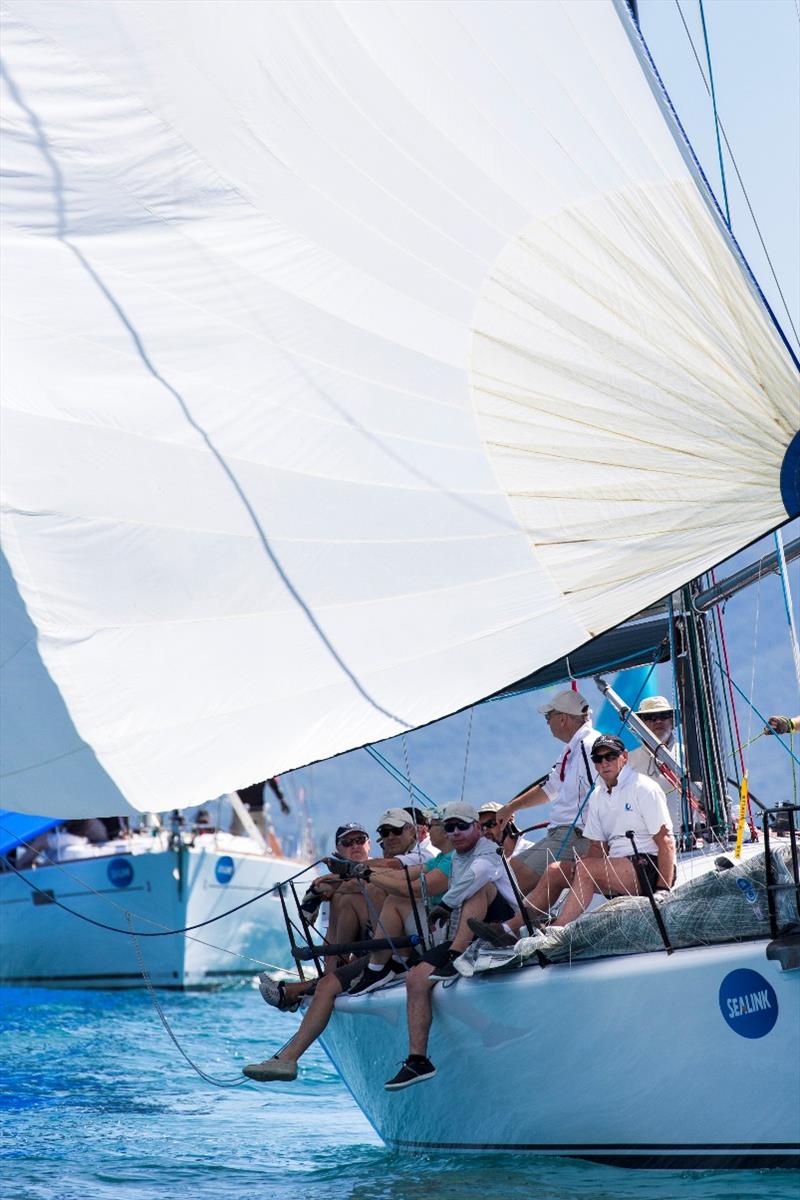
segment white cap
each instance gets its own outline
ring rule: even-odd
[[[376,823],[376,828],[379,829],[385,825],[400,829],[407,825],[413,824],[413,820],[409,812],[402,808],[390,808],[383,813]]]
[[[470,822],[476,822],[478,819],[478,811],[471,805],[463,801],[453,801],[446,804],[442,807],[442,820],[445,821],[452,819],[457,819]]]
[[[479,814],[488,813],[494,813],[499,811],[503,806],[498,802],[486,802],[481,804],[478,810]]]
[[[588,702],[581,693],[570,689],[566,689],[557,693],[544,704],[537,708],[538,712],[546,715],[551,712],[557,712],[575,716],[584,716],[584,710],[588,709]]]

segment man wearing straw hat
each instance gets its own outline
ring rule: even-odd
[[[683,768],[683,750],[675,732],[673,707],[665,696],[656,695],[644,699],[636,711],[637,715],[675,760],[681,769]],[[642,745],[629,753],[628,766],[658,783],[665,793],[673,830],[680,830],[683,823],[680,787],[675,787],[672,782],[661,773],[652,753],[646,746]]]

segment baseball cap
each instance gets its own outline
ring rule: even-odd
[[[463,821],[474,822],[478,821],[478,810],[471,805],[463,801],[453,801],[444,805],[441,810],[442,816],[442,820],[458,819]]]
[[[390,808],[383,813],[376,823],[376,829],[386,825],[399,829],[409,824],[413,824],[413,820],[409,812],[404,808]]]
[[[343,825],[337,828],[335,836],[335,843],[337,844],[343,840],[348,834],[355,832],[369,836],[367,831],[360,823],[352,822]]]
[[[613,735],[602,735],[593,742],[591,749],[592,756],[593,755],[604,750],[611,750],[618,754],[626,752],[626,748],[624,743],[620,738]]]
[[[664,696],[652,696],[644,699],[636,711],[636,715],[641,716],[662,713],[671,715],[673,711],[673,706]]]
[[[494,813],[499,811],[503,806],[498,802],[487,802],[480,805],[478,809],[479,815],[485,813]]]
[[[582,716],[589,703],[581,693],[570,689],[565,689],[552,696],[545,704],[538,706],[537,711],[545,715],[551,712],[557,712],[575,716]]]

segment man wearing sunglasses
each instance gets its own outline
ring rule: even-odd
[[[679,765],[683,766],[683,750],[674,730],[674,712],[668,700],[663,695],[644,698],[635,714],[646,724],[651,732],[664,746]],[[657,783],[665,793],[674,830],[680,830],[682,825],[682,800],[680,788],[676,788],[661,772],[652,752],[643,744],[630,752],[628,760],[629,766]]]
[[[442,812],[443,827],[452,842],[454,852],[451,864],[449,887],[430,914],[431,926],[444,925],[453,937],[423,953],[421,961],[409,971],[406,978],[409,1037],[409,1053],[399,1072],[383,1086],[388,1091],[396,1091],[433,1077],[437,1071],[427,1056],[428,1041],[432,1018],[432,989],[439,980],[447,981],[459,977],[453,962],[473,940],[468,919],[473,918],[491,922],[501,921],[513,915],[516,910],[513,890],[506,875],[495,844],[482,834],[476,809],[461,800],[444,805]]]
[[[483,835],[502,847],[504,854],[513,867],[513,860],[517,855],[533,849],[536,843],[522,835],[512,817],[501,830],[497,820],[497,814],[503,806],[496,802],[487,802],[478,809],[479,822]]]
[[[417,809],[392,808],[383,813],[378,822],[378,839],[384,852],[381,858],[365,858],[356,864],[360,872],[358,878],[341,878],[334,872],[339,884],[335,894],[337,939],[348,940],[374,935],[373,920],[380,934],[383,905],[387,900],[386,892],[373,885],[370,878],[372,871],[397,872],[405,866],[420,866],[438,854],[427,835],[427,817]],[[296,1080],[298,1060],[327,1027],[337,997],[360,977],[367,967],[369,959],[365,956],[328,971],[318,980],[310,984],[279,984],[262,976],[261,993],[267,1002],[282,1009],[294,1009],[305,994],[313,992],[313,998],[294,1037],[272,1058],[242,1068],[245,1076],[259,1082]],[[398,962],[392,966],[393,973],[405,973],[405,966]],[[356,930],[349,937],[342,936],[351,929]],[[318,886],[326,884],[328,877],[323,877]],[[327,864],[338,866],[332,857]]]
[[[563,908],[552,924],[557,927],[569,924],[584,912],[597,892],[607,897],[643,894],[627,832],[632,832],[644,871],[653,891],[671,889],[675,875],[675,846],[670,815],[663,791],[654,781],[635,771],[628,764],[628,755],[621,738],[603,734],[593,743],[591,759],[598,773],[598,782],[588,802],[584,832],[588,845],[586,854],[573,863],[553,863],[525,901],[535,916],[544,921],[563,891],[569,889]],[[471,927],[477,935],[497,945],[511,945],[518,937],[523,923],[520,915],[499,926],[471,921]]]
[[[577,691],[565,688],[537,709],[545,718],[552,736],[565,745],[561,755],[543,783],[529,788],[499,809],[495,817],[501,831],[516,811],[551,802],[550,821],[546,834],[529,849],[519,853],[514,871],[524,892],[531,890],[543,875],[549,864],[559,860],[572,861],[575,856],[587,852],[588,844],[582,834],[585,804],[593,783],[594,775],[589,762],[592,744],[599,734],[591,725],[588,701]]]

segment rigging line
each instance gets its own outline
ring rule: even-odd
[[[752,702],[738,686],[735,682],[731,679],[734,688],[750,707],[752,711],[766,726],[767,720]],[[783,736],[775,732],[773,735],[773,740],[782,746],[789,755],[793,762],[800,766],[800,760],[787,743],[783,740]],[[725,674],[727,678],[731,678],[724,669],[718,659],[715,664]]]
[[[218,1079],[208,1074],[194,1062],[180,1044],[171,1027],[156,993],[144,961],[137,935],[133,928],[131,915],[128,914],[130,929],[127,931],[133,942],[140,970],[146,987],[157,1013],[166,1032],[178,1051],[188,1064],[203,1080],[217,1087],[237,1087],[247,1082],[246,1076],[228,1080]]]
[[[716,138],[721,178],[722,188],[727,224],[731,230],[731,221],[724,162],[720,132],[720,126],[717,108],[715,88],[709,42],[705,17],[703,0],[698,0],[700,14],[708,66]]]
[[[787,319],[797,341],[800,342],[800,335],[795,325],[787,302],[753,208],[733,151],[722,122],[720,120],[720,129],[738,181],[751,218],[777,290],[780,296]],[[676,5],[688,40],[706,90],[710,97],[710,88],[692,37],[684,16],[679,0],[675,0]],[[800,0],[795,0],[796,5]]]
[[[790,639],[797,682],[800,689],[800,650],[794,614],[790,584],[785,556],[781,531],[776,529],[774,536],[777,558],[785,608],[790,634]]]
[[[388,759],[372,745],[366,745],[362,748],[397,782],[407,788],[411,786],[416,794],[416,799],[424,805],[430,808],[437,807],[434,801],[415,783],[410,783],[409,779]]]
[[[159,371],[147,350],[141,335],[118,299],[81,250],[68,236],[64,176],[38,115],[27,103],[4,65],[0,63],[0,77],[4,77],[11,97],[28,119],[38,148],[51,174],[55,211],[54,237],[71,253],[102,295],[127,333],[145,371],[173,397],[188,424],[198,435],[228,480],[249,518],[257,540],[289,594],[330,656],[363,700],[402,729],[410,729],[410,724],[383,706],[374,699],[336,648],[306,601],[288,575],[238,477],[209,434],[193,415],[181,392]]]
[[[468,766],[471,737],[474,714],[474,705],[470,709],[467,733],[464,762],[460,795],[460,799],[463,803],[464,798],[465,788]]]
[[[228,910],[209,919],[186,927],[153,931],[139,931],[139,937],[164,937],[188,933],[214,923],[254,903],[284,885],[284,881]],[[68,907],[44,889],[33,883],[24,873],[6,858],[6,864],[32,891],[47,897],[47,902],[55,905],[74,916],[94,926],[108,931],[127,935],[129,931],[97,920]],[[100,897],[115,907],[121,907],[79,880],[74,880],[86,888],[87,893]],[[157,923],[151,918],[137,914],[132,914],[140,920],[153,924]],[[60,864],[51,861],[50,865],[60,868]],[[127,916],[129,910],[123,909]]]

